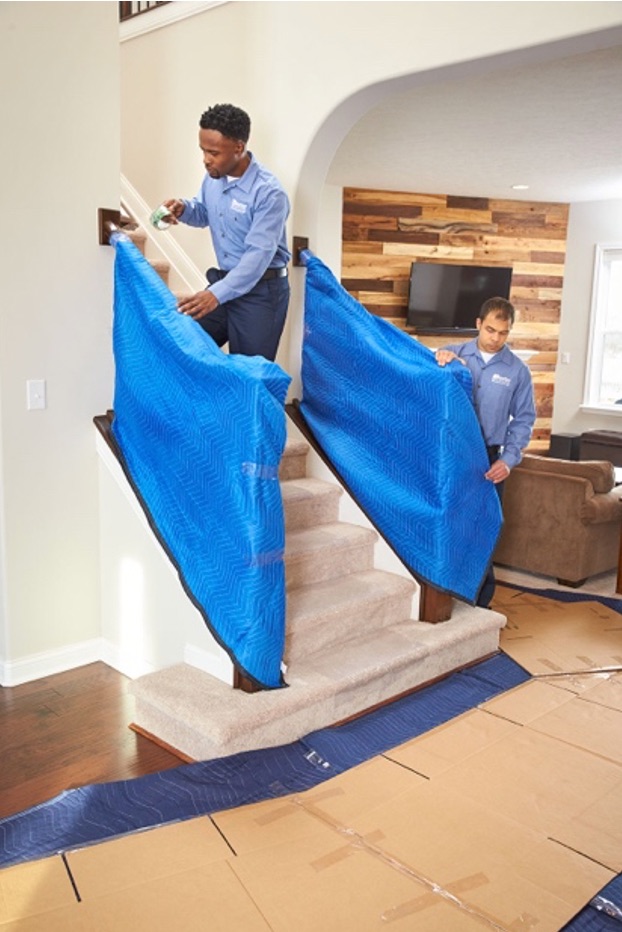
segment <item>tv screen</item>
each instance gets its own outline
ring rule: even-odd
[[[512,269],[508,267],[491,267],[456,265],[436,263],[414,262],[411,266],[407,319],[407,323],[419,332],[440,333],[475,330],[475,321],[484,302],[491,297],[509,298],[512,274]]]

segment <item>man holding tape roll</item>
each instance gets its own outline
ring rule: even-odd
[[[245,355],[259,355],[274,361],[285,321],[290,295],[287,266],[291,256],[286,244],[286,223],[290,208],[287,196],[277,179],[258,162],[247,148],[250,131],[250,119],[244,111],[229,104],[219,104],[210,108],[201,115],[199,138],[206,174],[198,195],[192,199],[171,199],[164,202],[169,211],[168,220],[198,227],[209,227],[219,267],[207,270],[207,289],[179,301],[179,311],[195,319],[220,347],[228,343],[230,352]]]

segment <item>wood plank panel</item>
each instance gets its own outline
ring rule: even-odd
[[[476,250],[471,246],[451,246],[442,244],[430,245],[418,243],[409,244],[388,242],[383,245],[383,255],[388,257],[393,256],[408,256],[443,259],[451,259],[457,262],[468,262],[472,260]],[[410,270],[410,263],[408,263],[408,275]]]
[[[369,239],[372,241],[380,241],[385,243],[392,242],[400,242],[412,244],[422,244],[435,245],[440,243],[441,239],[440,234],[436,232],[418,231],[384,231],[380,229],[369,229]]]
[[[382,206],[392,204],[418,206],[435,205],[446,206],[446,195],[425,194],[408,192],[379,191],[371,189],[365,189],[345,188],[344,193],[344,204],[357,203],[364,203]]]
[[[443,206],[427,206],[423,207],[421,215],[422,219],[441,220],[445,223],[466,223],[471,224],[476,228],[482,224],[490,225],[492,221],[492,213],[488,210],[463,209],[449,208],[445,205]]]
[[[533,250],[531,257],[531,264],[542,263],[559,263],[563,265],[565,261],[565,252],[547,251],[543,251]]]
[[[527,261],[525,262],[517,261],[513,263],[513,271],[515,275],[536,276],[563,276],[563,272],[558,265],[536,261]]]
[[[516,252],[521,256],[525,254],[529,256],[533,250],[546,249],[561,252],[565,244],[559,238],[559,232],[555,230],[555,238],[548,240],[542,235],[542,231],[538,231],[537,235],[531,236],[525,236],[522,232],[517,235],[513,232],[509,231],[502,234],[486,236],[486,245],[489,249],[494,250],[495,257],[498,251],[504,254]]]
[[[416,335],[406,324],[410,264],[414,261],[440,261],[479,265],[510,265],[513,269],[513,283],[510,297],[518,311],[511,339],[512,348],[535,351],[529,362],[533,376],[538,418],[536,443],[548,445],[558,347],[569,205],[549,202],[534,202],[478,197],[346,188],[344,192],[342,274],[343,286],[371,311]],[[433,348],[456,341],[456,337],[422,337],[420,342]]]
[[[384,203],[380,204],[365,202],[348,201],[344,203],[343,212],[344,219],[348,219],[352,215],[359,216],[362,222],[372,222],[378,217],[386,218],[390,217],[394,218],[407,217],[415,218],[420,216],[422,211],[422,207],[418,205],[408,206],[410,205],[400,203],[396,204],[390,204]]]
[[[569,205],[564,203],[546,202],[536,202],[507,199],[489,199],[489,209],[493,211],[504,212],[519,216],[526,213],[535,215],[543,213],[548,217],[554,218],[559,218],[567,223],[569,210]]]
[[[361,290],[366,289],[367,293],[385,292],[389,292],[393,290],[393,284],[391,281],[358,279],[350,278],[342,280],[342,286],[352,294]],[[360,300],[357,294],[357,300]]]
[[[382,243],[365,242],[355,241],[346,241],[344,240],[342,244],[342,250],[343,254],[350,254],[354,253],[361,254],[382,255],[383,250]]]
[[[366,306],[368,300],[383,306],[401,307],[404,302],[403,295],[396,294],[392,292],[383,292],[373,293],[360,290],[357,294],[357,299]]]
[[[486,234],[495,234],[499,231],[496,224],[482,222],[474,223],[464,219],[459,220],[435,219],[428,217],[414,220],[404,217],[398,217],[398,227],[402,232],[421,233],[435,233],[440,236],[446,241],[453,235],[468,236],[479,241]]]

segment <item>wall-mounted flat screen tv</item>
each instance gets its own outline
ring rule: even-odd
[[[485,300],[493,297],[509,298],[512,274],[512,269],[508,267],[489,267],[420,262],[413,262],[411,266],[407,318],[407,324],[421,333],[434,333],[475,332],[475,321]]]

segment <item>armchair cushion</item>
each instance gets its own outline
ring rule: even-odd
[[[595,493],[606,493],[613,489],[615,482],[615,476],[613,464],[607,461],[572,461],[539,456],[532,454],[525,454],[520,465],[521,468],[536,471],[587,479],[591,484]]]

